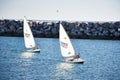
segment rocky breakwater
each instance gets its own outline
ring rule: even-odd
[[[90,39],[116,39],[120,40],[120,21],[108,22],[75,22],[65,21],[61,21],[61,23],[64,27],[66,31],[71,38]],[[59,36],[59,21],[37,21],[29,20],[29,24],[33,33],[34,36],[37,37],[45,37],[58,38]],[[23,36],[23,21],[21,20],[8,20],[4,19],[6,20],[0,20],[0,36]]]

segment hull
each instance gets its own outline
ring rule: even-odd
[[[39,53],[40,51],[40,49],[34,49],[36,50],[31,49],[26,51],[31,52]]]
[[[84,60],[80,58],[76,59],[65,59],[66,62],[75,63],[84,63]]]

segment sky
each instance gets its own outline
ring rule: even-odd
[[[0,19],[23,19],[24,15],[25,17],[26,15],[27,19],[38,20],[64,20],[81,21],[120,21],[120,0],[0,0]]]

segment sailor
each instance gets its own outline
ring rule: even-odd
[[[76,59],[80,58],[80,53],[76,53],[76,56],[75,54],[74,59]]]
[[[74,61],[75,59],[79,59],[80,57],[80,53],[76,53],[76,55],[71,58],[67,58],[66,61]]]
[[[35,48],[34,46],[33,50],[38,49],[38,45],[35,45]]]

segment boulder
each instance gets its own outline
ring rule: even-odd
[[[52,28],[51,31],[53,35],[58,34],[58,32],[57,28]]]
[[[58,37],[59,35],[59,23],[62,22],[61,23],[65,29],[68,35],[73,38],[86,38],[95,39],[93,38],[98,39],[120,39],[120,21],[108,22],[80,22],[62,21],[36,21],[30,20],[29,23],[30,26],[32,31],[33,31],[33,34],[37,37]],[[10,36],[19,35],[17,36],[23,35],[23,21],[17,20],[10,20],[6,19],[4,20],[0,20],[0,35],[4,35],[5,36],[10,35],[8,36],[12,35]]]
[[[114,35],[116,37],[120,37],[120,32],[115,32]]]

